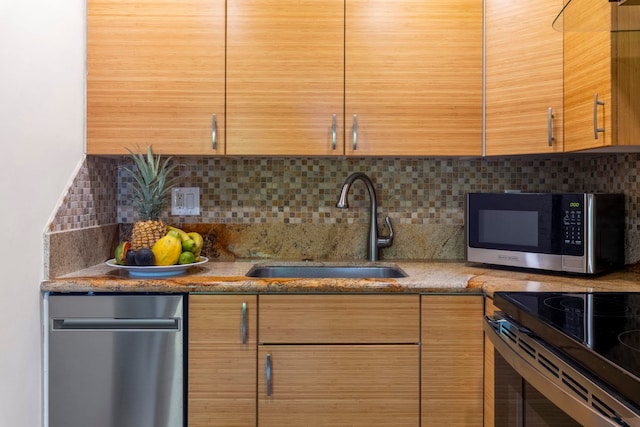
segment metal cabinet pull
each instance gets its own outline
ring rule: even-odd
[[[551,147],[553,146],[553,117],[554,119],[553,111],[552,107],[548,107],[548,146]]]
[[[242,344],[246,344],[247,342],[247,303],[243,301],[242,306],[242,323],[241,327],[242,339]]]
[[[594,115],[593,121],[594,123],[594,139],[598,140],[598,133],[601,132],[605,133],[605,128],[599,128],[598,125],[598,115],[597,117],[598,109],[598,105],[600,105],[604,106],[606,102],[598,100],[598,93],[595,93],[594,98],[594,109],[593,107]]]
[[[332,149],[336,151],[337,145],[337,119],[336,114],[332,114]]]
[[[216,114],[212,114],[212,149],[215,150],[217,149],[217,129]]]
[[[357,120],[357,116],[355,113],[353,116],[353,150],[357,150],[357,127],[358,125]]]
[[[176,318],[75,318],[63,318],[61,319],[53,319],[52,324],[52,330],[55,331],[69,330],[73,331],[82,330],[100,330],[109,331],[128,330],[171,331],[175,332],[180,330],[180,319]]]
[[[271,396],[272,392],[271,383],[271,368],[272,370],[271,363],[271,355],[267,353],[266,358],[266,392],[267,396]]]

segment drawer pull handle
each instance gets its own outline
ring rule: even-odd
[[[266,358],[266,393],[268,397],[271,396],[272,392],[271,380],[272,374],[271,369],[272,371],[271,360],[271,355],[267,353]]]
[[[551,147],[553,146],[553,117],[554,119],[553,111],[552,107],[548,107],[548,146]]]
[[[336,150],[337,146],[337,119],[336,114],[332,114],[332,150]]]
[[[357,139],[358,127],[357,116],[355,113],[353,116],[353,149],[354,151],[357,150]]]
[[[598,96],[597,92],[594,96],[594,106],[593,110],[594,116],[593,120],[594,124],[594,139],[598,140],[598,133],[602,132],[603,133],[605,132],[605,128],[599,128],[598,125],[598,105],[600,105],[604,106],[606,102],[598,100]]]
[[[247,303],[243,301],[242,306],[242,323],[241,328],[242,340],[242,344],[246,344],[247,342]]]
[[[212,149],[215,150],[217,149],[217,127],[216,114],[212,114]]]

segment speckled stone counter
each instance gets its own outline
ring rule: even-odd
[[[312,279],[252,278],[245,275],[254,264],[269,265],[289,265],[293,263],[273,261],[268,262],[247,260],[231,262],[210,262],[190,268],[183,275],[167,278],[131,278],[126,271],[112,268],[102,264],[54,279],[44,281],[41,285],[41,291],[64,292],[108,292],[239,293],[441,293],[484,293],[490,296],[496,291],[506,290],[531,291],[640,291],[640,268],[635,265],[624,270],[596,277],[577,276],[496,269],[460,262],[433,262],[415,261],[382,262],[375,265],[396,265],[406,273],[408,277],[396,279]],[[338,262],[312,262],[305,265],[344,265]],[[364,262],[349,262],[348,265],[372,265]]]
[[[564,274],[529,272],[495,269],[485,269],[485,273],[473,277],[469,282],[469,286],[482,289],[485,294],[492,297],[494,292],[505,291],[554,292],[640,292],[640,266],[636,264],[619,271],[596,276],[572,275]]]
[[[100,265],[55,279],[43,282],[41,287],[42,291],[71,292],[187,292],[292,293],[341,292],[355,293],[366,292],[454,292],[480,292],[481,290],[467,287],[469,280],[482,271],[464,263],[448,262],[427,263],[421,262],[375,263],[382,266],[395,264],[404,271],[408,277],[396,279],[324,279],[316,278],[296,279],[272,278],[264,279],[244,276],[254,264],[267,265],[288,265],[301,263],[236,261],[234,262],[210,262],[189,269],[184,275],[167,278],[131,278],[126,271],[111,268],[106,265]],[[345,265],[338,262],[311,262],[304,265]],[[372,265],[368,263],[350,262],[349,265]]]

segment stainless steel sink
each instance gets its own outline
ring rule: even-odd
[[[264,278],[373,278],[398,278],[407,277],[406,273],[396,266],[356,266],[334,265],[254,265],[245,275],[249,277]]]

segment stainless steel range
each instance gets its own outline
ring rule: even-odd
[[[529,424],[554,426],[640,426],[640,293],[559,293],[499,292],[494,295],[494,303],[500,311],[493,317],[485,320],[485,331],[495,348],[495,388],[496,426],[525,426]],[[545,410],[537,410],[541,398],[548,403]]]

